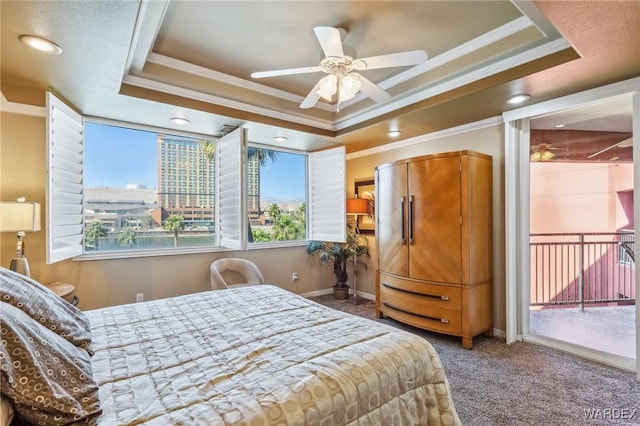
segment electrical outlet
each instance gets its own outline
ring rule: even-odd
[[[143,302],[144,300],[143,293],[140,293],[136,294],[136,303]]]
[[[294,273],[296,272],[293,273],[291,278],[292,282],[296,282],[299,278],[299,277],[298,273]]]

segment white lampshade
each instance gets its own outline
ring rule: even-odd
[[[16,253],[15,257],[11,260],[10,269],[27,276],[30,276],[30,267],[24,251],[24,246],[25,232],[41,231],[40,204],[35,202],[25,202],[24,197],[19,197],[17,201],[4,201],[0,202],[0,232],[17,232],[17,239]]]
[[[328,101],[331,101],[332,97],[337,91],[337,79],[335,75],[330,74],[322,78],[319,82],[319,89],[316,93]]]
[[[354,97],[358,92],[361,88],[361,82],[355,77],[349,74],[348,74],[340,80],[339,95],[341,102],[348,100]]]
[[[29,232],[33,232],[41,230],[40,204],[36,202],[14,201],[2,201],[0,204],[0,232],[16,232],[20,231]]]

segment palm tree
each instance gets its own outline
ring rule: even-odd
[[[215,141],[209,140],[202,140],[201,142],[200,140],[201,146],[201,148],[204,155],[207,160],[213,160],[215,157]]]
[[[282,212],[280,207],[275,203],[271,203],[267,209],[270,218],[272,218],[274,224],[277,222],[278,218],[281,214]]]
[[[272,229],[273,235],[275,241],[285,241],[293,239],[295,236],[295,223],[288,214],[281,214],[277,219]]]
[[[248,152],[247,150],[249,160],[254,160],[254,159],[258,161],[259,166],[266,166],[267,162],[270,161],[274,162],[278,157],[280,153],[276,151],[265,149],[253,147],[248,147]]]
[[[85,233],[85,247],[89,248],[98,249],[99,238],[105,237],[107,234],[107,230],[104,226],[101,221],[97,220],[90,223],[86,226]]]
[[[130,227],[128,227],[121,230],[118,236],[117,241],[120,246],[132,247],[136,241],[136,230]]]
[[[269,232],[265,230],[260,228],[255,228],[257,229],[252,229],[253,241],[256,242],[267,242],[272,240],[272,236]]]
[[[304,201],[292,215],[293,218],[296,222],[298,226],[299,237],[295,239],[306,239],[306,205]]]
[[[347,268],[352,266],[356,275],[358,267],[367,267],[366,262],[361,260],[361,256],[366,259],[369,257],[369,247],[368,240],[360,235],[355,229],[355,227],[351,225],[347,227],[346,238],[346,242],[340,243],[317,241],[309,241],[306,248],[308,254],[312,256],[317,256],[322,264],[331,264],[336,278],[336,283],[335,287],[342,288],[347,287],[346,283],[348,276]]]
[[[173,231],[174,235],[174,246],[178,248],[178,235],[179,231],[184,229],[184,217],[181,215],[170,215],[166,220],[162,228],[169,231]]]

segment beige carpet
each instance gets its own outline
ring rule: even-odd
[[[334,308],[404,329],[424,337],[435,347],[441,358],[451,385],[453,398],[462,423],[469,426],[516,425],[640,425],[640,384],[632,373],[583,359],[558,351],[526,343],[507,345],[499,338],[475,337],[473,350],[462,349],[459,338],[432,333],[404,325],[391,319],[375,319],[373,301],[357,306],[334,299],[332,294],[311,299],[317,302]]]

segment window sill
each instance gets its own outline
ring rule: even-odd
[[[186,247],[184,248],[178,248],[162,250],[133,250],[109,251],[94,253],[87,253],[74,257],[73,261],[83,262],[84,261],[105,260],[168,256],[197,254],[206,253],[216,253],[232,251],[243,251],[221,247]],[[261,243],[249,243],[246,250],[273,249],[291,247],[299,247],[306,246],[308,240],[296,240],[294,241],[271,242]]]
[[[291,247],[306,246],[309,240],[295,240],[291,241],[268,242],[258,243],[249,243],[246,250],[267,249],[280,248]]]
[[[162,250],[133,250],[109,251],[94,253],[87,253],[74,257],[72,261],[83,261],[104,260],[117,259],[140,258],[148,257],[169,256],[219,252],[230,251],[232,250],[224,247],[186,247],[184,248],[178,248]]]

